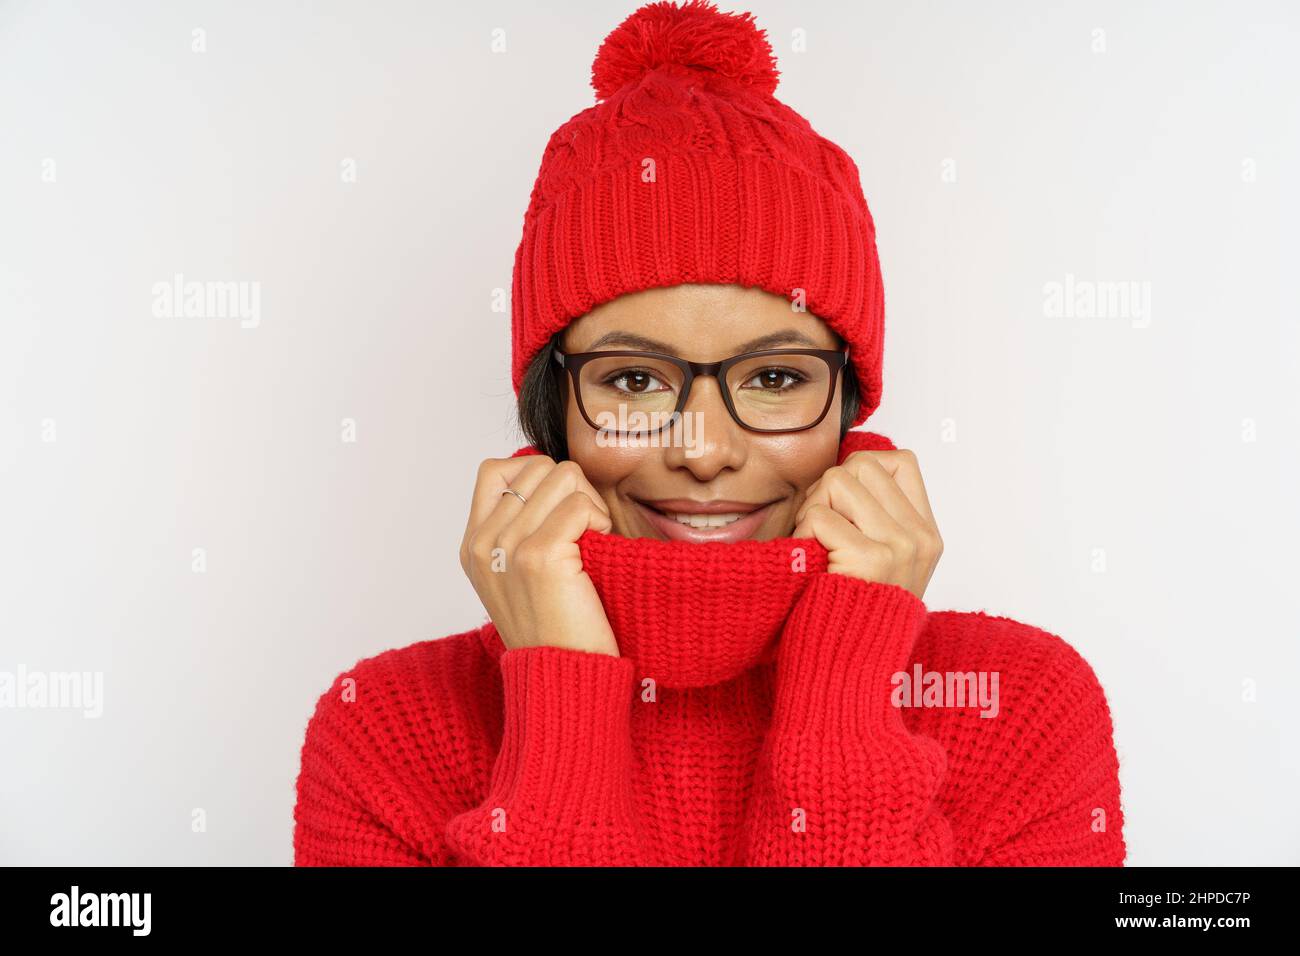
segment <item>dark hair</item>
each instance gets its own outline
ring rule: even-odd
[[[566,423],[568,376],[552,357],[560,333],[556,333],[538,353],[527,368],[520,387],[517,407],[519,422],[525,439],[540,452],[557,461],[568,459]],[[840,441],[851,428],[860,410],[860,394],[856,377],[851,368],[845,367],[841,374],[842,391]]]

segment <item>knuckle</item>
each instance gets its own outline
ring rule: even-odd
[[[823,502],[816,502],[809,505],[805,513],[805,519],[809,520],[818,521],[824,520],[833,510]]]
[[[527,455],[515,460],[522,460],[523,464],[519,472],[520,475],[533,471],[539,471],[546,472],[552,467],[554,463],[549,457],[539,454]]]
[[[836,465],[827,469],[824,473],[821,480],[828,486],[837,487],[842,487],[849,476],[848,469],[843,465]]]
[[[883,572],[896,562],[896,554],[890,545],[868,538],[862,548],[877,571]]]
[[[554,470],[567,481],[576,483],[582,479],[583,475],[582,469],[577,463],[570,459],[558,463],[554,466]]]
[[[898,537],[891,545],[891,549],[901,560],[910,561],[915,558],[919,551],[919,540],[909,535],[905,534]]]
[[[512,555],[514,564],[518,568],[529,573],[536,573],[546,566],[546,550],[544,545],[535,535],[521,541],[515,548]]]
[[[500,534],[493,548],[489,549],[492,553],[501,548],[507,554],[513,554],[517,548],[519,544],[516,534],[512,532],[512,527],[506,527]]]
[[[553,460],[546,456],[542,455],[526,456],[530,459],[520,472],[519,476],[539,473],[546,476],[555,466]]]
[[[487,540],[481,535],[476,535],[468,547],[471,566],[477,566],[481,567],[490,564],[492,559],[493,543]]]
[[[912,527],[910,533],[917,541],[919,549],[923,552],[930,552],[942,550],[942,542],[937,529],[932,522],[923,520]]]

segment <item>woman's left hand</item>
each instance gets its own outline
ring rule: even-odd
[[[796,515],[793,537],[815,538],[829,550],[828,571],[871,581],[899,585],[922,599],[944,546],[934,519],[915,455],[911,450],[854,451],[840,464],[829,468],[807,490],[805,500]]]

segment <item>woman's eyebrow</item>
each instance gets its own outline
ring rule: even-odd
[[[587,348],[588,352],[607,346],[621,346],[633,349],[677,355],[677,350],[670,344],[629,331],[613,330],[601,336]],[[811,348],[820,347],[805,334],[794,329],[784,329],[764,335],[741,344],[738,348],[737,354],[784,345],[798,345]]]

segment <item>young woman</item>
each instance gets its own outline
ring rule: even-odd
[[[1000,616],[926,609],[924,594],[943,547],[915,456],[874,433],[856,430],[880,403],[884,304],[873,226],[852,160],[776,99],[773,52],[749,15],[722,14],[705,2],[641,7],[605,40],[592,70],[599,103],[568,121],[549,140],[515,260],[513,375],[527,447],[480,465],[459,558],[490,619],[479,628],[360,660],[319,699],[303,745],[294,842],[297,865],[1121,865],[1125,856],[1115,750],[1106,699],[1089,665],[1061,638]]]

